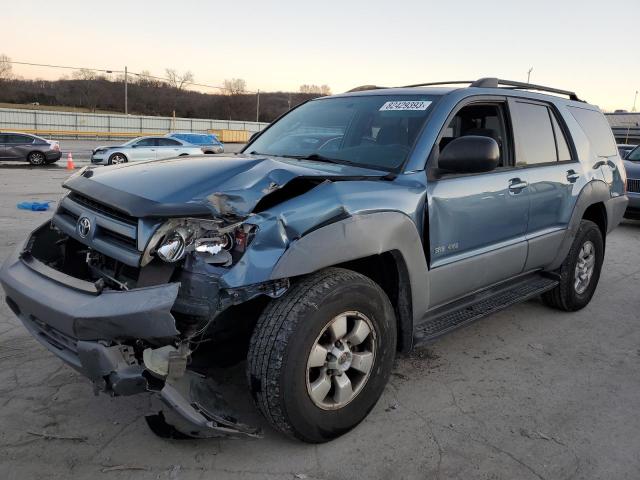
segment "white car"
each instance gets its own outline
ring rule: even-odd
[[[135,161],[158,160],[189,155],[202,155],[202,149],[196,146],[179,139],[160,136],[150,136],[146,137],[138,137],[118,146],[101,146],[93,150],[91,158],[91,164],[117,164]]]

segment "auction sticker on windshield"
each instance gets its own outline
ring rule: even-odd
[[[427,109],[432,102],[430,101],[388,101],[380,107],[379,111],[423,111]]]

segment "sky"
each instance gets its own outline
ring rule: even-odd
[[[225,78],[244,78],[249,90],[274,91],[297,91],[302,84],[328,84],[335,94],[365,84],[392,86],[443,80],[468,80],[489,76],[525,81],[532,66],[531,82],[576,91],[581,97],[607,111],[632,108],[635,92],[640,89],[639,0],[598,1],[592,0],[486,1],[372,0],[326,0],[311,3],[300,0],[261,1],[155,1],[0,0],[2,23],[0,51],[15,61],[120,70],[126,65],[131,72],[147,70],[153,75],[163,76],[166,68],[193,72],[196,82],[221,86]],[[16,66],[13,72],[26,78],[54,79],[72,72],[63,70]]]

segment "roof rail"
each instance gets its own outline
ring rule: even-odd
[[[422,83],[418,84],[406,85],[399,88],[409,88],[425,86],[451,85],[460,84],[471,84],[475,82],[473,81],[442,81],[438,82]]]
[[[484,88],[498,88],[502,86],[512,89],[530,90],[535,91],[553,93],[568,96],[570,100],[582,101],[575,92],[564,90],[523,82],[505,80],[493,77],[487,77],[472,81],[450,81],[423,83],[403,86],[407,88],[426,86],[451,85],[462,84],[469,84],[469,87]]]
[[[582,101],[575,92],[564,90],[523,82],[499,79],[497,78],[488,77],[486,78],[482,78],[470,84],[469,87],[488,88],[499,88],[499,86],[504,86],[513,89],[531,90],[536,91],[553,93],[568,96],[571,100]]]

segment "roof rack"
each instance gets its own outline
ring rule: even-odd
[[[484,88],[498,88],[502,86],[512,89],[530,90],[544,92],[559,94],[568,96],[570,100],[582,101],[575,92],[564,90],[523,82],[505,80],[492,77],[487,77],[472,81],[450,81],[423,83],[410,85],[406,85],[405,88],[419,87],[424,86],[450,85],[461,84],[469,84],[469,87]]]

